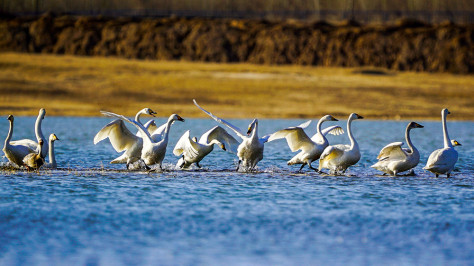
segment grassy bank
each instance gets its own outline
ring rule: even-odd
[[[158,112],[160,116],[167,116],[172,113],[178,113],[184,117],[204,117],[203,113],[192,104],[193,97],[204,107],[221,117],[244,118],[316,118],[326,113],[344,117],[353,111],[371,119],[439,119],[441,109],[447,107],[453,112],[452,119],[472,120],[474,112],[474,75],[433,74],[406,72],[390,72],[378,69],[328,68],[293,66],[273,66],[242,64],[197,63],[169,61],[145,61],[98,57],[85,57],[0,53],[0,115],[36,115],[40,107],[46,108],[49,115],[100,116],[99,110],[107,110],[128,115],[132,115],[145,106]]]

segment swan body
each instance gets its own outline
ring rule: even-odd
[[[318,171],[318,170],[312,167],[311,163],[319,158],[322,153],[329,143],[325,135],[329,133],[334,132],[333,134],[338,134],[343,129],[338,126],[331,127],[329,130],[322,132],[321,127],[322,123],[326,121],[339,121],[331,115],[326,115],[319,120],[317,126],[317,133],[310,139],[302,127],[292,127],[280,130],[270,135],[268,142],[278,139],[285,138],[292,152],[302,150],[289,161],[288,160],[288,165],[301,164],[300,172],[306,164],[311,169]]]
[[[36,141],[29,139],[24,139],[12,141],[11,142],[12,145],[20,145],[28,147],[31,153],[37,152],[39,147],[39,140],[43,138],[43,143],[42,153],[41,155],[45,158],[48,153],[49,147],[48,143],[44,142],[45,138],[42,131],[42,122],[44,119],[46,112],[44,108],[41,108],[37,117],[35,124],[35,136],[36,134],[37,141]]]
[[[344,173],[348,167],[355,164],[359,161],[361,156],[358,144],[353,136],[351,128],[352,121],[358,119],[363,119],[363,117],[357,114],[353,113],[349,116],[347,123],[347,130],[351,145],[341,145],[343,144],[327,146],[324,150],[320,157],[319,164],[319,170],[324,169],[329,169],[333,172],[336,173],[340,172]]]
[[[216,116],[199,106],[195,100],[193,100],[195,105],[205,113],[218,122],[226,126],[236,133],[242,140],[240,144],[237,148],[237,154],[239,161],[237,168],[237,172],[241,168],[247,171],[253,170],[256,166],[259,161],[263,159],[264,144],[268,139],[269,135],[262,138],[258,138],[258,120],[254,119],[249,125],[247,135],[243,134],[241,130],[235,126],[228,122]]]
[[[416,128],[423,128],[423,126],[415,122],[411,122],[406,126],[405,136],[407,144],[409,148],[402,148],[403,142],[397,142],[391,143],[382,148],[377,158],[378,162],[371,167],[388,174],[395,176],[399,173],[409,170],[417,166],[419,162],[420,158],[419,152],[416,148],[411,142],[410,133],[411,129]]]
[[[437,178],[441,174],[445,174],[449,177],[456,163],[458,158],[458,154],[454,147],[453,143],[450,140],[448,133],[446,122],[447,115],[451,113],[446,109],[441,110],[442,120],[444,143],[444,148],[433,151],[430,155],[426,164],[426,165],[423,169],[427,170],[435,174]]]
[[[170,128],[174,121],[179,121],[184,122],[183,118],[176,114],[171,115],[168,120],[163,139],[158,142],[154,142],[150,134],[143,125],[135,120],[132,120],[124,116],[105,111],[101,111],[101,113],[107,116],[119,118],[123,121],[130,123],[136,127],[144,137],[143,138],[143,145],[141,151],[140,158],[145,164],[145,168],[149,169],[148,165],[153,165],[158,164],[161,170],[162,168],[162,162],[165,156],[168,142],[168,137]]]
[[[235,138],[230,135],[220,126],[216,126],[202,135],[198,142],[196,138],[191,138],[189,130],[184,133],[177,143],[173,151],[176,156],[182,155],[176,166],[178,168],[189,168],[194,163],[200,168],[199,162],[213,150],[214,144],[219,145],[223,150],[227,150],[234,153],[237,153],[237,147],[239,144]]]
[[[49,158],[49,162],[44,164],[42,167],[44,168],[55,169],[57,168],[57,163],[55,158],[54,145],[54,141],[59,140],[59,138],[54,134],[50,134],[49,139]]]
[[[23,165],[27,168],[28,171],[35,170],[39,169],[44,163],[44,157],[40,154],[42,154],[42,150],[44,145],[44,142],[41,138],[39,141],[39,151],[36,153],[30,153],[24,157],[23,161]]]
[[[9,115],[7,119],[9,120],[10,124],[9,131],[7,136],[5,140],[3,151],[7,159],[12,163],[20,167],[23,165],[23,161],[24,157],[31,153],[36,152],[35,150],[31,150],[29,146],[18,144],[12,144],[11,139],[13,134],[14,126],[14,119],[13,115]]]
[[[128,169],[131,163],[138,161],[141,157],[141,153],[143,145],[143,138],[135,135],[125,126],[124,122],[120,119],[116,119],[105,126],[95,135],[94,140],[94,144],[96,144],[104,139],[108,138],[114,149],[118,152],[125,151],[122,155],[111,161],[110,163],[126,163]],[[138,123],[143,126],[140,121],[140,117],[142,114],[146,114],[154,116],[155,112],[149,108],[144,108],[137,113],[134,121]]]

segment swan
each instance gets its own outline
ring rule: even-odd
[[[44,157],[41,155],[44,144],[44,143],[43,139],[39,139],[39,151],[36,153],[30,153],[24,157],[23,161],[23,165],[27,168],[28,171],[35,170],[39,169],[44,163]]]
[[[162,170],[162,162],[165,156],[168,142],[168,137],[170,128],[174,121],[179,121],[184,122],[183,118],[176,114],[171,115],[168,120],[163,139],[158,142],[154,142],[150,134],[143,125],[135,120],[132,120],[124,116],[109,112],[101,111],[102,114],[107,116],[114,117],[118,118],[135,126],[140,132],[143,136],[143,143],[141,151],[140,158],[144,163],[147,170],[150,170],[149,165],[159,164],[160,170]]]
[[[50,145],[49,154],[49,163],[46,163],[41,167],[45,168],[56,169],[57,167],[57,163],[55,158],[54,145],[54,141],[59,140],[59,138],[54,134],[50,134],[49,139],[49,147]]]
[[[207,111],[198,105],[196,101],[193,99],[194,104],[205,113],[218,122],[226,126],[235,132],[243,140],[240,144],[237,149],[237,154],[239,161],[236,170],[237,172],[240,168],[240,166],[247,171],[253,170],[259,161],[263,159],[264,143],[268,140],[269,136],[268,135],[262,138],[258,138],[258,120],[254,119],[249,125],[247,133],[247,136],[241,132],[241,130],[228,122],[218,117]]]
[[[9,162],[16,164],[20,168],[23,164],[23,159],[27,155],[31,153],[36,152],[36,148],[32,150],[29,146],[17,144],[12,144],[11,139],[12,139],[13,131],[13,123],[14,119],[13,115],[9,115],[7,119],[10,121],[10,129],[8,130],[8,134],[3,147],[3,152],[7,158]]]
[[[341,145],[343,144],[327,146],[324,150],[320,157],[319,164],[319,171],[322,169],[329,169],[333,172],[337,174],[337,172],[342,171],[343,174],[348,167],[355,164],[359,161],[361,156],[358,144],[354,138],[351,129],[351,124],[353,120],[359,119],[363,119],[363,117],[355,113],[349,115],[347,123],[347,130],[351,145]]]
[[[39,146],[38,144],[40,139],[46,140],[45,139],[45,138],[42,131],[42,122],[45,116],[46,112],[44,108],[41,108],[37,117],[35,124],[35,133],[37,140],[38,141],[34,141],[29,139],[24,139],[12,141],[11,142],[10,144],[15,145],[19,145],[26,146],[30,149],[30,153],[34,153],[34,152],[38,151]],[[49,146],[48,143],[44,142],[42,150],[42,156],[45,157],[48,153]]]
[[[204,133],[198,141],[195,137],[191,138],[189,129],[183,134],[177,143],[173,151],[176,156],[182,155],[176,166],[178,168],[188,168],[194,163],[200,168],[199,162],[208,154],[213,150],[214,144],[220,145],[221,149],[231,151],[229,152],[237,153],[237,148],[239,144],[235,139],[220,126],[216,126]]]
[[[397,142],[391,143],[382,148],[377,158],[378,162],[371,167],[388,174],[395,176],[399,173],[409,170],[417,166],[419,162],[420,158],[419,152],[416,148],[411,142],[410,133],[411,129],[416,128],[423,128],[423,126],[415,122],[411,122],[406,126],[405,136],[407,144],[409,148],[402,148],[403,142]]]
[[[300,150],[302,151],[295,156],[291,160],[287,162],[288,165],[301,164],[300,172],[306,164],[311,169],[318,171],[318,169],[312,167],[311,163],[319,158],[322,153],[329,143],[325,135],[329,133],[332,134],[341,134],[342,128],[338,126],[334,126],[326,129],[323,132],[321,129],[322,123],[326,121],[339,121],[331,115],[325,115],[318,121],[317,128],[317,133],[310,139],[305,132],[303,128],[307,124],[305,123],[297,127],[292,127],[280,130],[270,135],[268,142],[270,142],[277,139],[286,138],[288,145],[293,153],[294,152]],[[307,123],[312,121],[310,119]]]
[[[114,149],[118,152],[126,151],[122,155],[109,162],[114,164],[121,163],[126,163],[127,169],[129,169],[130,164],[140,160],[143,143],[143,139],[140,137],[132,134],[128,128],[127,128],[122,120],[116,119],[105,126],[95,135],[94,140],[94,145],[107,138],[108,138]],[[149,108],[144,108],[137,113],[134,121],[141,124],[140,120],[140,116],[144,114],[155,116],[156,112],[155,112]]]
[[[441,174],[446,174],[449,179],[452,170],[453,170],[458,158],[458,154],[450,140],[448,133],[446,122],[446,116],[451,113],[446,108],[441,111],[444,141],[444,148],[433,151],[430,155],[427,162],[425,167],[423,169],[427,170],[435,174],[437,178]]]

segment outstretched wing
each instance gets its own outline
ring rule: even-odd
[[[117,119],[111,122],[105,126],[95,135],[94,140],[94,144],[96,144],[104,139],[109,138],[110,141],[114,149],[119,152],[126,150],[133,146],[139,138],[131,133],[129,129],[127,128],[122,120]]]
[[[152,120],[150,120],[143,125],[147,130],[151,135],[158,127],[157,127],[155,122],[152,118]],[[140,131],[137,131],[136,136],[141,137]]]
[[[167,126],[167,122],[163,123],[160,127],[155,127],[157,128],[153,131],[149,131],[152,139],[156,142],[162,141],[164,133]]]
[[[199,141],[201,143],[210,143],[214,138],[225,145],[227,151],[231,152],[236,154],[239,143],[233,136],[229,134],[226,130],[219,126],[215,126],[215,127],[211,129],[202,135]]]
[[[191,157],[195,157],[198,156],[198,144],[191,139],[190,136],[190,132],[188,129],[181,137],[178,141],[173,151],[174,155],[179,156],[184,153]]]
[[[150,135],[144,126],[140,123],[134,120],[128,118],[122,115],[120,115],[110,112],[104,111],[100,111],[102,114],[106,116],[118,118],[123,121],[130,123],[136,127],[139,130],[143,137],[142,137],[144,141],[147,141],[152,142]],[[134,135],[130,133],[132,136]],[[124,124],[123,127],[125,127]]]
[[[407,154],[406,153],[401,147],[403,144],[403,142],[395,142],[389,144],[382,148],[382,149],[377,157],[378,160],[397,159],[403,160],[407,158]]]
[[[288,128],[281,130],[280,130],[274,133],[269,137],[268,142],[272,141],[277,139],[286,138],[288,145],[290,148],[292,152],[302,149],[310,148],[314,145],[312,140],[308,137],[302,128],[298,127],[290,127],[292,128]]]
[[[39,146],[37,142],[30,139],[24,139],[20,140],[10,141],[10,145],[18,146],[22,146],[27,147],[27,148],[29,151],[29,153],[36,153],[38,150]]]
[[[344,131],[342,128],[342,127],[335,125],[336,126],[332,126],[322,129],[321,132],[323,136],[326,136],[327,134],[336,135],[340,135],[344,133]],[[311,137],[312,142],[313,141],[316,142],[320,142],[324,141],[321,136],[317,133]]]
[[[207,111],[198,105],[196,101],[193,99],[194,104],[205,113],[215,120],[216,121],[228,127],[232,130],[240,137],[243,139],[244,139],[248,138],[242,132],[240,129],[226,121],[218,117]]]

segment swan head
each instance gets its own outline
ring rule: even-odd
[[[349,121],[350,120],[362,119],[365,118],[355,113],[351,113],[349,117]]]
[[[462,144],[458,142],[458,141],[453,139],[452,141],[451,139],[451,144],[454,146],[462,146]]]
[[[49,140],[53,142],[57,140],[59,140],[59,139],[55,134],[51,134],[49,137]]]
[[[419,124],[415,122],[410,122],[408,126],[410,128],[424,128],[424,126]]]
[[[149,108],[144,108],[142,111],[142,113],[147,114],[151,116],[155,117],[155,114],[157,114],[156,112]]]
[[[185,120],[180,116],[176,114],[172,114],[169,118],[169,120],[175,121],[179,121],[184,122]]]
[[[192,137],[192,141],[194,142],[198,142],[197,137]]]
[[[320,120],[325,121],[339,121],[339,120],[335,118],[331,115],[326,115]]]
[[[449,114],[451,114],[447,108],[443,108],[445,109],[442,109],[441,114],[445,116]]]
[[[42,118],[40,119],[44,119],[46,112],[44,108],[41,108],[39,111],[39,116]]]
[[[258,121],[259,120],[255,119],[249,124],[247,132],[247,135],[250,135],[252,131],[255,127],[256,126],[258,125]]]
[[[12,122],[14,121],[14,119],[13,115],[9,115],[7,119],[8,120]]]
[[[225,151],[226,151],[225,144],[221,143],[219,143],[220,148]]]

